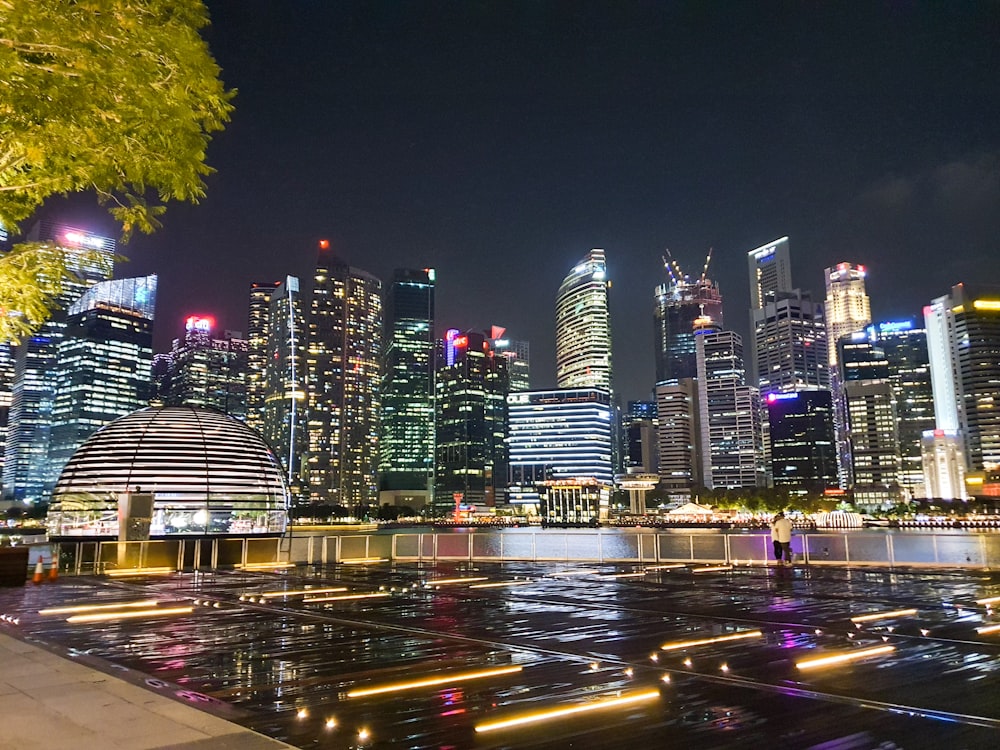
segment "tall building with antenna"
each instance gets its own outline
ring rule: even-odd
[[[657,383],[696,377],[697,369],[695,330],[703,328],[709,321],[715,328],[721,328],[723,324],[722,296],[717,283],[707,277],[712,254],[710,249],[700,276],[694,279],[685,274],[668,250],[663,259],[668,281],[657,286],[654,293],[654,315],[656,334],[656,379]]]

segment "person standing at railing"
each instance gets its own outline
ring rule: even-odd
[[[771,535],[776,561],[780,563],[784,556],[784,565],[792,565],[791,537],[792,533],[792,522],[785,516],[783,512],[779,511],[770,524]]]

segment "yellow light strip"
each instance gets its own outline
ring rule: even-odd
[[[157,599],[146,600],[118,603],[118,604],[84,605],[68,606],[44,609],[38,611],[38,615],[47,615],[70,614],[80,612],[120,609],[142,607],[151,607],[157,605]]]
[[[388,562],[388,558],[364,557],[366,558],[345,558],[338,561],[342,564],[371,564],[384,562]]]
[[[354,698],[441,685],[502,675],[517,673],[524,669],[520,666],[507,667],[445,675],[426,679],[380,685],[349,691],[347,697]]]
[[[994,597],[990,597],[976,600],[976,603],[982,605],[987,605],[995,603],[1000,602],[1000,596],[996,596]]]
[[[887,645],[865,649],[823,657],[801,661],[796,663],[797,667],[802,670],[827,666],[863,659],[872,656],[889,653],[895,650],[894,646]]]
[[[532,581],[508,581],[504,582],[497,582],[481,584],[475,584],[468,587],[472,589],[507,587],[528,585],[534,582]]]
[[[973,302],[974,309],[993,311],[1000,311],[1000,300],[996,300],[978,299]]]
[[[977,634],[990,634],[1000,632],[1000,624],[996,624],[998,625],[993,625],[981,627],[976,629]]]
[[[695,573],[712,572],[732,570],[734,566],[730,565],[719,565],[721,566],[716,566],[697,568],[693,568],[691,572]]]
[[[659,692],[655,690],[614,696],[574,705],[528,713],[502,720],[476,725],[475,732],[481,733],[578,714],[595,710],[617,707],[659,698]]]
[[[175,607],[173,608],[157,608],[127,612],[116,612],[76,615],[67,618],[66,622],[77,623],[85,623],[124,619],[132,619],[144,617],[156,617],[177,614],[188,614],[193,612],[193,607]]]
[[[910,615],[916,615],[917,609],[905,609],[880,613],[875,613],[866,615],[851,617],[851,621],[855,623],[866,622]]]
[[[652,571],[669,570],[687,567],[687,565],[682,563],[676,563],[672,564],[668,564],[652,566],[645,568],[646,571]]]
[[[599,577],[603,578],[634,578],[643,577],[647,574],[644,572],[634,572],[632,573],[626,573],[604,574]]]
[[[333,588],[323,588],[296,590],[281,591],[265,592],[258,595],[265,598],[270,598],[290,596],[331,593],[335,593],[348,591],[348,587],[335,587]]]
[[[358,600],[372,598],[379,598],[390,597],[389,593],[383,593],[356,594],[337,596],[306,598],[302,601],[306,603],[312,603],[336,601]]]
[[[455,578],[431,580],[426,581],[426,585],[439,585],[460,584],[464,583],[489,580],[488,577],[481,576],[479,577],[475,577]]]
[[[730,641],[762,637],[762,631],[758,630],[735,633],[730,635],[680,642],[676,642],[664,644],[660,648],[665,651],[676,650],[690,647]]]
[[[553,577],[569,577],[590,575],[599,572],[594,570],[569,570],[565,571],[559,571],[549,574]]]
[[[111,577],[125,577],[134,576],[171,574],[175,572],[174,567],[151,567],[149,568],[134,568],[118,569],[106,571],[106,574]]]
[[[291,568],[295,567],[295,563],[289,562],[258,562],[256,563],[249,563],[233,566],[238,569],[251,570],[260,570],[283,569]]]

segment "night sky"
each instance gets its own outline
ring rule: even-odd
[[[710,275],[721,283],[727,327],[748,335],[747,250],[789,234],[795,284],[823,296],[822,268],[844,260],[864,264],[876,320],[911,316],[957,281],[1000,283],[1000,3],[885,2],[290,2],[209,0],[213,26],[205,33],[227,86],[239,89],[233,121],[210,145],[208,196],[199,206],[171,205],[159,234],[132,240],[119,276],[160,273],[156,350],[167,350],[187,314],[215,314],[220,327],[245,331],[248,284],[296,274],[308,284],[319,238],[327,238],[347,262],[389,280],[393,267],[436,267],[438,328],[482,329],[496,323],[532,345],[533,387],[553,387],[554,379],[554,297],[563,276],[592,247],[606,248],[610,273],[616,386],[623,399],[647,398],[653,382],[653,288],[664,279],[660,257],[668,247],[689,274],[698,275],[709,246],[715,249]],[[74,223],[100,229],[108,224],[91,204],[77,200],[48,207]]]

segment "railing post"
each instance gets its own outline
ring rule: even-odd
[[[724,553],[725,557],[724,564],[732,564],[731,554],[730,539],[730,534],[724,534]]]
[[[890,567],[891,568],[895,568],[894,553],[894,549],[893,545],[892,536],[887,530],[885,534],[887,550],[887,555]]]

